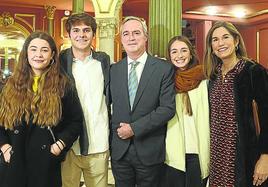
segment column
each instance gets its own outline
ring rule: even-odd
[[[197,21],[199,22],[195,24],[195,47],[200,60],[202,61],[205,50],[206,44],[206,36],[209,30],[212,26],[212,21],[208,21],[210,20],[206,21]]]
[[[47,14],[47,21],[48,21],[47,25],[48,23],[47,27],[47,31],[50,35],[54,37],[54,16],[56,8],[55,6],[51,6],[45,5],[45,9]]]
[[[9,59],[8,51],[8,47],[5,47],[4,50],[4,72],[9,72],[8,63],[9,65],[9,61],[8,57]]]
[[[84,0],[73,0],[72,5],[72,14],[79,13],[83,13],[84,11]]]
[[[167,46],[168,42],[172,37],[176,35],[180,35],[182,32],[182,1],[180,0],[170,0],[166,1],[160,0],[149,0],[149,51],[154,55],[156,55],[160,57],[167,57]]]
[[[98,26],[98,32],[96,36],[97,38],[97,43],[100,45],[97,45],[98,49],[98,50],[106,52],[110,56],[111,62],[113,62],[114,56],[114,40],[116,24],[117,20],[114,18],[96,18],[96,19]]]
[[[114,53],[115,45],[114,39],[115,41],[115,33],[118,27],[119,19],[119,13],[121,9],[124,0],[92,0],[95,12],[95,16],[98,26],[96,37],[96,49],[102,51],[106,52],[110,57],[111,62],[112,62],[116,61]]]

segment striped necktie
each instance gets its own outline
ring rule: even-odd
[[[136,93],[138,86],[138,80],[136,72],[136,68],[139,63],[140,62],[134,61],[132,62],[131,63],[131,67],[130,69],[128,83],[129,97],[131,109],[132,109],[132,108],[134,101]]]

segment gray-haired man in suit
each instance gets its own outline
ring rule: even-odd
[[[174,71],[172,65],[158,58],[153,57],[146,52],[147,32],[147,26],[142,20],[136,17],[126,17],[123,22],[121,29],[121,37],[122,43],[128,56],[111,67],[110,86],[112,105],[111,153],[113,174],[115,178],[116,187],[132,187],[136,186],[149,187],[157,187],[159,183],[160,174],[165,158],[165,141],[167,122],[174,116],[175,110],[175,96],[173,78]]]

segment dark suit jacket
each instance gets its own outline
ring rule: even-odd
[[[108,55],[106,53],[102,52],[97,52],[92,50],[92,58],[98,60],[101,64],[102,70],[104,78],[104,95],[106,95],[106,102],[108,110],[108,115],[110,120],[111,112],[110,108],[109,91],[109,82],[110,74],[109,76],[110,70],[110,59]],[[72,66],[74,57],[71,48],[67,48],[69,49],[63,50],[60,54],[60,58],[61,64],[63,68],[67,73],[70,78],[75,82],[75,80],[72,73]],[[83,134],[81,134],[80,139],[81,154],[86,154],[88,147],[88,146],[89,145],[85,144],[88,140],[87,131],[85,126],[85,122],[84,121],[83,128]],[[100,80],[95,80],[98,81]]]
[[[111,148],[111,153],[112,159],[119,160],[127,150],[131,141],[133,141],[139,158],[144,165],[151,165],[160,163],[165,160],[165,144],[166,128],[167,122],[175,115],[175,100],[174,81],[173,77],[174,71],[172,65],[158,58],[148,55],[141,77],[134,102],[132,112],[129,104],[128,83],[128,67],[127,58],[125,58],[121,61],[112,65],[111,70],[110,85],[112,105],[112,122],[111,137],[112,141]],[[130,123],[135,136],[130,139],[124,140],[119,138],[116,131],[120,122]]]

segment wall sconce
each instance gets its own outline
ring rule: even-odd
[[[69,16],[70,15],[70,11],[69,10],[65,10],[64,13],[65,16]]]

